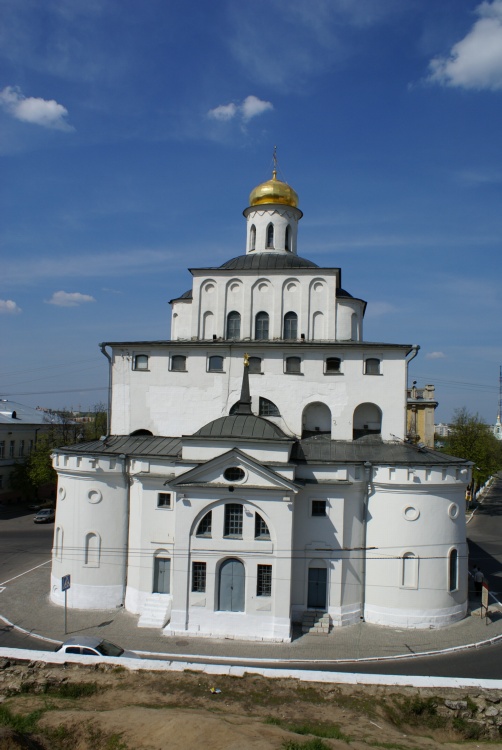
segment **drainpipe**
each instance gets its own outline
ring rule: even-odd
[[[130,478],[128,462],[128,458],[125,454],[121,454],[117,457],[122,461],[122,474],[127,491],[126,502],[126,527],[125,566],[123,597],[122,607],[125,607],[125,601],[128,576],[128,564],[129,544],[130,522]]]
[[[362,543],[361,547],[362,555],[361,582],[361,620],[364,620],[365,599],[366,573],[367,536],[368,508],[369,498],[371,494],[372,486],[372,463],[367,460],[364,464],[364,480],[365,484],[364,488],[363,503],[362,534]]]
[[[107,435],[111,434],[110,433],[111,427],[111,405],[112,383],[112,360],[110,355],[106,350],[106,344],[102,342],[99,346],[102,353],[108,360],[109,364],[108,384],[107,403]]]

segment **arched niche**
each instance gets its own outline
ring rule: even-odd
[[[331,434],[331,411],[326,404],[319,402],[314,402],[305,407],[302,417],[302,436],[305,437],[322,433],[326,433]]]
[[[130,436],[152,436],[153,434],[150,430],[146,429],[137,429],[130,433]]]
[[[355,408],[353,419],[353,440],[368,435],[381,435],[382,411],[376,404],[370,403],[362,403]]]

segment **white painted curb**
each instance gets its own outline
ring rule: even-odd
[[[104,660],[100,657],[63,654],[41,651],[32,651],[21,649],[0,648],[0,658],[40,662],[47,664],[55,664],[74,663],[87,665],[100,663],[123,666],[132,671],[167,671],[180,672],[188,670],[216,676],[224,675],[236,677],[242,677],[246,674],[260,675],[267,678],[278,679],[295,679],[300,681],[336,684],[362,685],[405,686],[421,688],[470,688],[502,690],[502,680],[497,680],[470,678],[457,678],[420,676],[377,675],[308,670],[262,668],[254,666],[241,667],[219,664],[204,664],[188,662],[159,661],[150,659],[108,658]]]

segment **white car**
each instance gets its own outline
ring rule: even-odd
[[[83,655],[88,655],[110,657],[141,658],[139,655],[132,651],[126,650],[104,639],[90,636],[75,636],[70,638],[57,648],[56,652],[61,653]]]

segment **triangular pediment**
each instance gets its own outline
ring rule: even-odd
[[[296,493],[300,488],[296,483],[282,476],[272,469],[262,464],[238,449],[233,449],[178,475],[169,485],[176,487],[200,486],[209,487],[225,487],[229,486],[268,490],[283,490]]]

